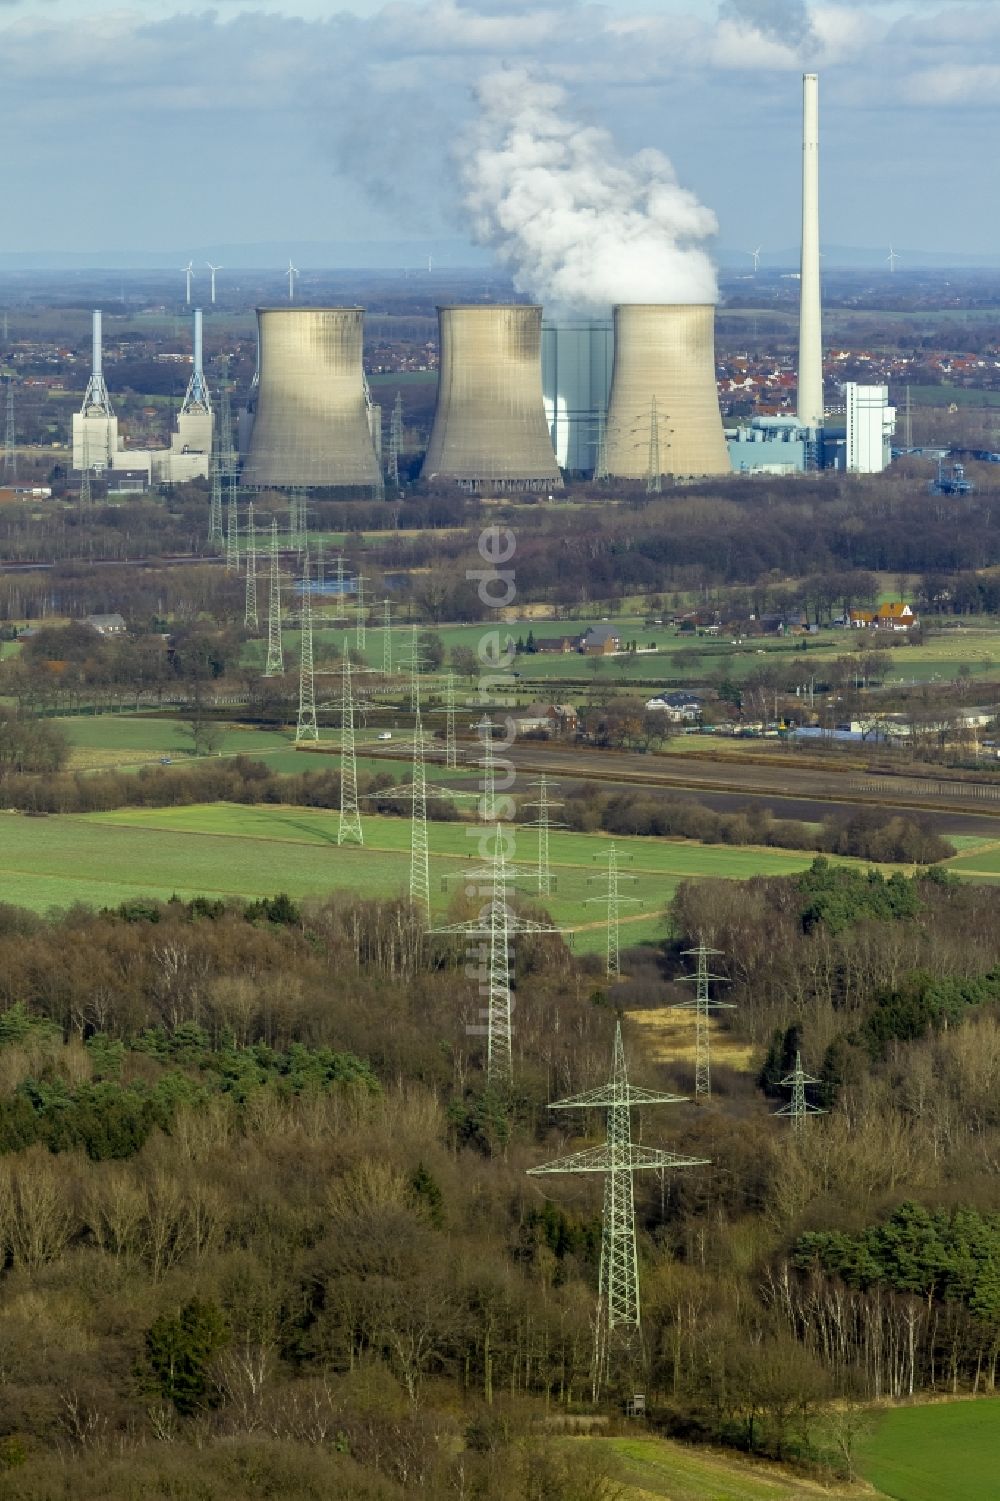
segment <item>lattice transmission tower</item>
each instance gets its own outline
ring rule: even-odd
[[[367,621],[364,588],[367,577],[360,573],[355,575],[356,613],[356,628],[355,633],[356,645],[359,652],[366,648],[366,625]]]
[[[646,487],[647,493],[660,493],[662,489],[662,469],[660,459],[659,424],[655,394],[651,400],[649,442]]]
[[[2,471],[4,478],[9,482],[17,479],[17,458],[15,424],[14,391],[13,375],[7,375],[6,381],[3,467]]]
[[[601,1173],[604,1177],[602,1240],[593,1368],[594,1400],[618,1361],[641,1353],[641,1308],[634,1210],[634,1172],[705,1165],[709,1160],[683,1156],[633,1142],[631,1131],[631,1109],[642,1106],[680,1103],[683,1097],[647,1090],[629,1084],[620,1023],[616,1023],[611,1081],[587,1092],[554,1102],[549,1108],[577,1110],[603,1108],[608,1112],[605,1144],[565,1156],[527,1171],[533,1176],[560,1173]]]
[[[431,923],[426,772],[421,715],[418,707],[416,714],[413,747],[411,806],[411,839],[409,893],[411,904],[422,913],[425,928],[429,929]]]
[[[445,764],[447,769],[457,769],[456,716],[455,691],[455,678],[454,673],[449,671],[446,677],[445,691],[446,739]]]
[[[350,651],[345,642],[343,661],[341,713],[341,754],[340,759],[341,791],[337,846],[347,843],[353,843],[363,847],[364,840],[358,801],[353,692],[352,687]]]
[[[272,517],[268,606],[268,641],[264,677],[281,676],[284,672],[279,544],[276,517]]]
[[[383,621],[381,629],[382,639],[382,668],[383,676],[390,677],[393,671],[391,625],[391,599],[387,597],[382,601],[383,613]]]
[[[524,823],[524,827],[536,829],[538,833],[537,852],[537,890],[540,895],[550,895],[556,888],[556,880],[551,873],[549,855],[549,833],[552,828],[563,828],[563,824],[553,821],[550,815],[552,808],[564,806],[561,802],[553,800],[549,794],[550,784],[548,778],[543,774],[530,785],[538,789],[537,799],[523,804],[525,808],[537,810],[537,817]]]
[[[257,592],[257,570],[256,537],[254,518],[254,508],[252,500],[248,505],[248,513],[246,533],[245,614],[245,627],[256,631],[259,627]]]
[[[815,1114],[826,1113],[823,1109],[810,1103],[806,1095],[806,1086],[820,1083],[818,1079],[805,1073],[802,1067],[800,1051],[796,1051],[794,1070],[779,1081],[781,1086],[791,1089],[791,1097],[788,1104],[772,1113],[776,1116],[790,1117],[794,1132],[799,1133],[803,1130],[807,1116]]]
[[[218,450],[213,456],[211,468],[208,538],[209,546],[222,546],[224,538],[223,527],[222,471]]]
[[[233,439],[233,434],[230,389],[228,382],[225,378],[222,383],[220,409],[219,453],[223,471],[226,475],[230,475],[236,470],[236,456]]]
[[[231,473],[227,476],[226,541],[226,571],[238,572],[240,564],[239,541],[238,488],[236,475]]]
[[[487,1085],[498,1092],[509,1092],[513,1082],[512,1043],[512,936],[519,933],[537,934],[563,931],[554,925],[534,922],[511,910],[508,900],[510,881],[504,853],[504,830],[494,824],[494,845],[490,865],[490,902],[474,920],[433,930],[441,934],[464,934],[481,940],[466,953],[478,960],[478,975],[487,1003],[484,1009],[485,1025],[474,1030],[487,1035]],[[467,967],[466,974],[474,973]]]
[[[710,986],[713,981],[727,983],[726,977],[709,973],[708,964],[709,956],[720,955],[721,951],[708,948],[702,940],[695,949],[683,952],[683,956],[696,958],[696,974],[678,977],[684,982],[693,982],[696,987],[696,995],[690,1000],[678,1003],[676,1009],[694,1010],[696,1026],[695,1075],[695,1099],[708,1099],[711,1094],[710,1046],[710,1014],[712,1010],[733,1009],[733,1005],[710,997]]]
[[[386,469],[386,477],[390,484],[398,491],[400,487],[399,468],[399,461],[402,445],[402,403],[401,392],[397,392],[391,415],[388,454]]]
[[[301,635],[300,656],[299,701],[295,739],[296,744],[306,742],[319,742],[319,734],[316,711],[314,669],[312,609],[310,565],[307,550],[303,558],[301,607],[300,622]]]
[[[617,979],[621,976],[620,957],[620,927],[621,909],[623,905],[638,905],[638,899],[622,894],[621,882],[635,880],[635,877],[621,870],[616,845],[612,842],[606,854],[594,858],[606,862],[606,868],[601,876],[589,879],[604,882],[605,890],[601,895],[588,899],[588,903],[599,902],[605,905],[607,914],[606,973],[608,978]]]

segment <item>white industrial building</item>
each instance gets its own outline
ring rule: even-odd
[[[863,474],[880,473],[889,466],[891,459],[891,439],[895,430],[895,409],[889,405],[889,391],[886,385],[861,385],[855,382],[847,382],[844,387],[846,415],[846,447],[845,466],[848,472]]]
[[[553,448],[560,468],[570,474],[592,474],[597,464],[611,386],[614,346],[612,318],[543,318],[541,338],[542,382],[545,413]]]
[[[72,416],[73,466],[76,471],[145,473],[147,484],[173,484],[208,476],[211,457],[214,421],[209,393],[203,370],[201,309],[195,309],[192,374],[168,449],[130,449],[125,447],[103,375],[101,311],[93,311],[93,357],[92,372],[80,411]]]

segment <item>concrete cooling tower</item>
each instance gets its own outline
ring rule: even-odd
[[[372,439],[362,360],[363,309],[354,307],[258,309],[258,369],[254,400],[253,424],[241,479],[246,487],[376,488],[380,481],[380,469]]]
[[[525,491],[561,488],[562,482],[546,424],[541,377],[541,307],[528,305],[440,306],[440,379],[433,427],[422,471],[423,479],[445,478],[475,489]]]
[[[710,305],[663,305],[641,304],[614,307],[614,364],[606,428],[604,470],[613,479],[647,479],[651,472],[684,477],[731,473],[717,395],[714,348],[714,307]]]

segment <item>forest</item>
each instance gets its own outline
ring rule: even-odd
[[[993,1194],[1000,1128],[994,1081],[1000,1056],[1000,893],[929,869],[910,877],[836,868],[820,856],[803,876],[683,885],[675,898],[675,937],[657,953],[633,951],[612,998],[597,960],[574,958],[555,934],[517,944],[514,1089],[503,1097],[486,1087],[475,988],[456,940],[430,941],[405,902],[177,901],[38,915],[0,907],[0,1245],[4,1261],[0,1333],[5,1398],[0,1424],[4,1495],[14,1498],[132,1496],[155,1474],[178,1496],[238,1497],[251,1476],[263,1494],[392,1498],[410,1495],[611,1501],[615,1481],[558,1436],[589,1405],[601,1209],[597,1184],[526,1177],[526,1169],[601,1131],[599,1112],[553,1119],[547,1103],[606,1078],[619,1009],[636,1082],[690,1096],[689,1063],[652,1061],[634,1016],[682,998],[680,951],[700,937],[721,952],[727,1038],[750,1049],[751,1071],[720,1061],[711,1104],[643,1112],[640,1138],[710,1162],[706,1166],[636,1178],[645,1345],[640,1375],[660,1430],[792,1460],[821,1475],[844,1470],[829,1425],[853,1403],[884,1394],[993,1390],[999,1351],[1000,1239]],[[772,1116],[796,1050],[812,1077],[813,1114],[799,1133]]]

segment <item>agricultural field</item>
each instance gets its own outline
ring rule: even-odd
[[[213,804],[163,809],[123,809],[99,814],[38,817],[3,814],[4,900],[40,911],[77,902],[109,906],[139,895],[191,898],[195,895],[260,897],[284,890],[295,898],[321,896],[336,888],[371,897],[393,895],[407,889],[410,830],[408,819],[364,816],[365,848],[337,845],[338,814],[331,810]],[[637,905],[623,904],[622,943],[651,942],[667,935],[669,903],[679,881],[708,876],[741,879],[757,874],[792,874],[809,866],[812,854],[779,850],[706,846],[680,840],[616,839],[624,873],[623,890]],[[576,952],[600,951],[606,943],[600,872],[611,841],[601,834],[551,833],[550,859],[557,890],[545,903],[554,920],[573,933]],[[431,896],[435,917],[443,917],[464,885],[461,874],[483,864],[477,848],[482,830],[461,824],[430,824]],[[523,830],[518,839],[515,862],[524,868],[516,888],[532,899],[537,848],[534,833]]]
[[[647,627],[640,616],[611,618],[625,639],[639,641],[641,652],[602,658],[586,657],[579,654],[519,654],[512,666],[523,694],[536,682],[548,689],[561,681],[572,682],[578,695],[596,683],[603,687],[640,679],[673,683],[702,683],[717,674],[740,682],[763,665],[784,667],[792,681],[799,675],[804,684],[836,658],[856,654],[861,646],[871,647],[870,637],[840,629],[824,629],[815,637],[749,638],[736,646],[726,638],[697,636],[669,626]],[[972,680],[995,675],[1000,666],[1000,622],[977,620],[971,624],[932,633],[921,645],[902,644],[885,652],[883,668],[885,686],[953,681],[966,668]],[[326,647],[341,652],[346,638],[353,658],[380,669],[382,661],[381,629],[370,624],[366,649],[358,654],[353,628],[317,625],[314,635],[318,664]],[[503,636],[525,639],[530,628],[537,635],[572,635],[605,619],[597,613],[585,619],[554,621],[513,621],[499,627]],[[448,651],[455,647],[476,648],[486,632],[498,627],[484,624],[432,627]],[[405,663],[410,649],[409,627],[395,627],[392,653],[397,664]],[[263,667],[265,642],[252,640],[244,649],[244,663]],[[299,632],[290,629],[283,634],[289,662],[298,662]]]
[[[862,1446],[861,1469],[868,1480],[893,1501],[996,1501],[1000,1471],[1000,1399],[992,1398],[892,1409],[877,1416],[873,1433]]]
[[[293,730],[267,729],[237,723],[224,726],[219,750],[208,757],[196,757],[182,720],[167,715],[148,717],[107,713],[94,716],[67,716],[56,720],[70,740],[70,771],[133,770],[168,759],[180,765],[192,765],[201,760],[245,756],[260,761],[272,771],[289,775],[338,767],[339,731],[323,725],[323,750],[295,749]],[[358,728],[356,740],[358,771],[394,775],[399,780],[408,778],[407,757],[402,753],[398,768],[384,759],[364,756],[365,745],[374,742],[374,732]],[[452,779],[455,775],[434,764],[427,766],[428,781]],[[408,727],[400,732],[405,742]]]

